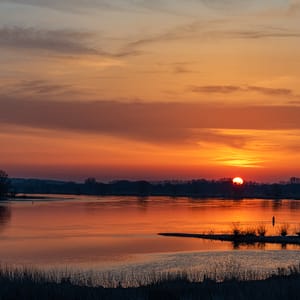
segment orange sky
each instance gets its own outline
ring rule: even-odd
[[[300,0],[256,0],[247,2],[239,0],[184,0],[139,1],[125,0],[108,1],[99,0],[75,1],[0,0],[0,142],[0,167],[15,177],[37,177],[81,180],[88,176],[94,176],[99,180],[109,180],[121,178],[142,179],[168,179],[211,178],[242,176],[249,180],[276,181],[300,175],[300,51]]]

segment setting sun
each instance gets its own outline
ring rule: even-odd
[[[243,185],[244,181],[241,177],[235,177],[236,178],[233,178],[232,182],[234,183],[232,184],[239,185]]]

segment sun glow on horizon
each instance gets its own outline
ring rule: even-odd
[[[239,185],[243,185],[244,184],[244,180],[240,177],[236,177],[234,178],[233,178],[232,182],[234,183],[232,184]]]

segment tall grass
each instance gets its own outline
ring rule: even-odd
[[[265,236],[267,231],[266,226],[265,224],[261,224],[256,227],[246,227],[244,230],[238,221],[234,223],[232,223],[231,232],[235,237],[244,236]]]
[[[294,233],[299,236],[300,236],[300,225],[299,223],[296,227],[295,225]]]
[[[242,234],[246,236],[256,236],[256,229],[252,227],[247,227],[243,232],[242,230]]]
[[[113,288],[106,288],[89,286],[92,280],[86,273],[78,277],[79,273],[57,272],[46,272],[25,268],[17,268],[1,266],[0,271],[0,299],[45,300],[57,300],[61,299],[68,300],[94,300],[98,299],[113,300],[117,299],[140,300],[158,300],[160,299],[169,300],[218,299],[246,299],[244,300],[267,299],[277,300],[286,299],[296,299],[300,293],[299,278],[300,280],[300,265],[287,268],[280,268],[268,274],[265,278],[270,278],[265,281],[260,281],[262,275],[254,272],[242,272],[239,264],[224,264],[224,276],[220,283],[219,270],[208,274],[199,273],[198,271],[191,272],[185,271],[175,272],[145,273],[141,278],[135,273],[137,286],[133,288],[125,288],[124,282],[118,282],[120,277],[115,278],[113,273],[107,274],[106,280],[114,281]]]
[[[277,274],[282,275],[277,269],[268,272],[248,270],[244,269],[239,263],[233,261],[215,264],[209,270],[202,270],[197,268],[193,268],[182,270],[159,272],[152,271],[152,272],[121,272],[116,271],[102,272],[93,271],[85,272],[81,272],[69,270],[55,270],[45,271],[32,268],[22,267],[12,267],[4,265],[0,265],[0,284],[6,281],[20,284],[35,283],[51,283],[91,287],[117,288],[120,287],[125,288],[158,285],[165,283],[200,283],[209,279],[215,282],[222,282],[228,280],[248,281],[249,280],[261,280]],[[285,275],[300,273],[300,265],[282,269],[279,270],[285,270]]]
[[[237,237],[238,235],[239,237],[242,233],[241,227],[239,222],[235,222],[233,223],[232,224],[232,234]]]

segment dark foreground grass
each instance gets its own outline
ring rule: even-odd
[[[53,277],[51,278],[44,273],[38,271],[3,268],[0,272],[0,299],[11,300],[27,299],[50,300],[69,299],[75,300],[83,299],[88,300],[93,299],[156,300],[189,300],[198,299],[221,300],[243,300],[270,299],[274,300],[289,299],[300,299],[300,266],[286,269],[279,269],[268,278],[264,280],[256,280],[244,281],[233,276],[221,282],[216,282],[215,280],[207,278],[200,283],[191,282],[184,273],[179,274],[158,280],[148,285],[132,288],[126,288],[118,287],[114,288],[92,287],[80,285],[71,281],[68,277],[58,279]]]

